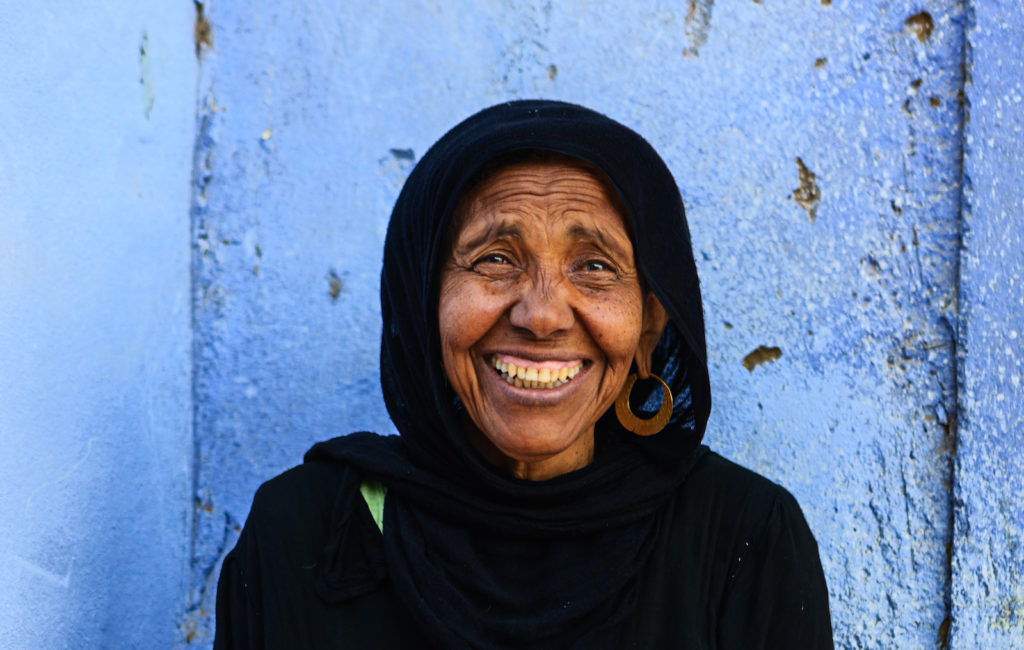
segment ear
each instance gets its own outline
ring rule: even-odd
[[[642,324],[642,331],[634,357],[639,377],[645,379],[650,376],[651,358],[654,350],[657,345],[663,330],[668,321],[667,313],[653,291],[649,290],[644,297]]]

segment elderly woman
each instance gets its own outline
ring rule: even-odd
[[[237,545],[224,561],[217,601],[217,648],[831,648],[828,598],[816,545],[795,500],[781,487],[716,455],[700,444],[710,409],[701,297],[683,206],[672,175],[651,146],[629,128],[585,108],[552,101],[518,101],[486,109],[453,128],[419,161],[396,202],[385,243],[381,290],[383,321],[381,371],[384,399],[400,437],[356,433],[315,445],[303,463],[260,487]]]

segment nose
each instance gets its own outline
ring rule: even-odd
[[[525,283],[518,300],[511,308],[509,316],[511,324],[520,329],[528,331],[536,338],[546,338],[571,328],[575,318],[574,312],[570,303],[567,288],[558,282],[554,282],[549,278],[541,277]]]

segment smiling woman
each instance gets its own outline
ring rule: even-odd
[[[383,323],[381,369],[383,396],[400,437],[353,434],[318,444],[306,454],[306,462],[261,486],[237,546],[225,560],[218,589],[216,647],[487,648],[828,648],[832,646],[827,593],[814,540],[795,501],[784,489],[719,457],[700,444],[711,407],[699,286],[681,198],[669,170],[646,141],[629,129],[589,109],[557,102],[522,100],[484,110],[452,129],[416,165],[395,205],[385,246],[381,288]],[[634,413],[633,404],[661,403],[656,415]]]
[[[484,457],[518,477],[535,480],[546,479],[583,467],[593,459],[595,424],[621,391],[634,357],[643,356],[645,367],[658,337],[647,337],[647,347],[639,348],[646,321],[658,320],[657,335],[664,323],[663,311],[653,294],[646,310],[629,234],[605,184],[579,161],[510,164],[498,171],[465,200],[450,258],[442,271],[438,319],[445,373],[471,420],[468,436]]]

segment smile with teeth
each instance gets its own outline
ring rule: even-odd
[[[541,389],[553,389],[568,382],[579,373],[583,366],[583,361],[573,362],[569,365],[558,368],[544,367],[540,368],[503,361],[495,354],[490,362],[504,380],[515,387]]]

